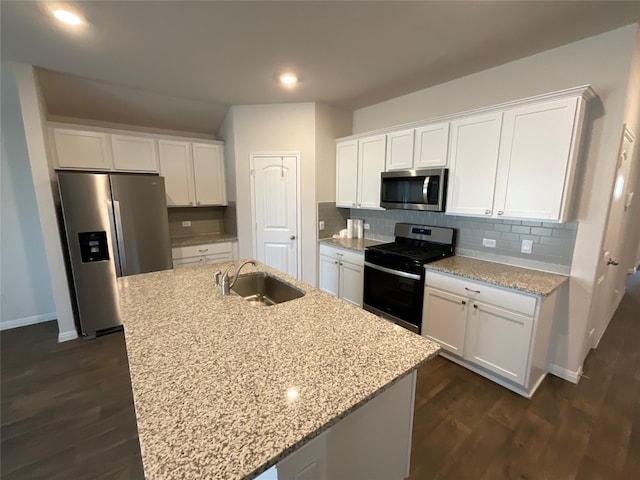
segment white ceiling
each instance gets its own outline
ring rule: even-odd
[[[84,15],[89,23],[81,32],[62,28],[46,13],[41,1],[1,1],[1,61],[19,61],[44,68],[38,73],[50,114],[194,132],[216,133],[229,105],[317,101],[351,110],[430,86],[638,21],[640,17],[640,1],[381,1],[229,1],[102,1],[66,2]],[[283,90],[277,83],[278,74],[288,67],[298,73],[302,81],[295,90]]]

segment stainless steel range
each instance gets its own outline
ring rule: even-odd
[[[395,241],[367,248],[365,254],[363,303],[365,309],[390,320],[416,333],[420,333],[424,290],[424,264],[454,255],[456,234],[453,228],[397,223],[395,227]]]

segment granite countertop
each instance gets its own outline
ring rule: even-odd
[[[365,239],[329,238],[318,240],[322,243],[343,248],[360,252],[364,252],[366,247],[381,244],[386,242],[369,239],[363,238]]]
[[[178,247],[209,244],[212,243],[237,241],[237,236],[232,234],[222,233],[213,233],[209,234],[188,235],[173,237],[171,239],[171,248]]]
[[[513,289],[532,294],[545,296],[551,293],[564,282],[568,280],[567,276],[536,270],[519,267],[456,255],[425,265],[425,269],[448,273],[484,282],[502,287]]]
[[[237,295],[221,296],[220,288],[213,285],[212,275],[215,270],[224,270],[229,264],[216,264],[123,277],[118,280],[121,308],[145,474],[147,480],[160,479],[217,478],[226,480],[254,478],[437,354],[439,348],[437,344],[263,265],[244,267],[243,272],[268,271],[305,291],[305,297],[269,307],[253,306]],[[294,388],[298,398],[289,398]]]

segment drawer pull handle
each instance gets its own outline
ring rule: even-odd
[[[204,249],[199,249],[197,250],[201,253],[204,253],[208,251],[208,248]]]
[[[468,289],[470,288],[464,287],[468,292],[477,293],[475,294],[480,294],[480,291],[478,290]]]

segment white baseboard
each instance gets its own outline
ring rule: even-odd
[[[72,340],[77,338],[78,336],[77,332],[75,330],[71,330],[71,331],[60,332],[58,336],[58,341],[59,343]]]
[[[56,319],[56,311],[48,313],[21,318],[16,319],[3,322],[0,322],[0,330],[6,330],[26,326],[44,322],[54,320]]]
[[[549,364],[549,373],[566,380],[572,383],[577,384],[581,378],[582,372],[582,366],[575,372],[555,364]]]

